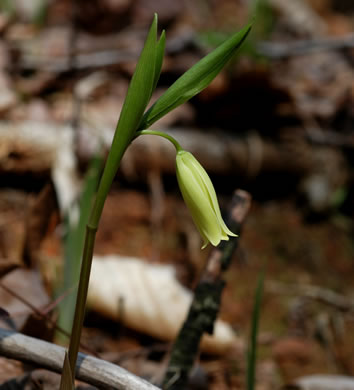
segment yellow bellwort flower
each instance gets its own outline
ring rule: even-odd
[[[237,236],[228,229],[222,218],[214,187],[208,175],[204,169],[191,153],[181,149],[177,151],[176,160],[176,171],[178,183],[184,200],[192,215],[193,220],[201,235],[204,241],[202,249],[206,247],[210,241],[212,245],[217,246],[221,240],[229,240],[229,236]]]

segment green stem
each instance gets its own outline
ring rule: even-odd
[[[247,359],[246,382],[246,390],[254,390],[256,381],[256,370],[257,348],[257,341],[261,308],[263,290],[264,282],[264,275],[262,271],[258,279],[255,296],[255,300],[253,310],[251,328],[251,332],[248,350],[247,353]]]
[[[110,150],[94,203],[86,229],[86,231],[79,283],[72,330],[69,347],[68,356],[71,370],[74,378],[75,376],[75,370],[85,312],[86,302],[89,282],[92,262],[95,239],[96,233],[106,198],[124,153],[131,140],[126,138],[123,142],[115,142],[115,147]],[[180,145],[174,138],[167,134],[159,131],[149,130],[143,130],[136,133],[135,138],[140,135],[157,135],[167,139],[175,146],[177,152],[182,149]]]
[[[115,147],[111,148],[98,189],[97,194],[86,229],[86,231],[79,283],[72,330],[69,347],[68,356],[73,378],[75,377],[75,370],[85,312],[86,302],[89,282],[92,262],[95,239],[96,233],[106,198],[124,153],[131,140],[126,138],[122,143],[115,142]],[[163,132],[151,130],[143,130],[136,133],[135,138],[140,135],[157,135],[167,139],[175,146],[177,152],[182,149],[179,143],[171,136]]]
[[[152,130],[144,130],[136,132],[136,137],[140,135],[155,135],[160,136],[168,140],[173,144],[176,149],[177,152],[181,150],[182,150],[182,148],[175,138],[174,138],[168,134],[165,133],[160,131]]]
[[[70,341],[68,355],[71,371],[74,377],[75,370],[81,335],[84,318],[88,287],[88,283],[90,276],[95,238],[97,227],[93,227],[88,225],[86,227],[86,232],[84,248],[80,278],[77,297],[72,331]]]
[[[82,258],[80,277],[76,302],[72,331],[70,339],[68,354],[70,366],[73,378],[75,378],[75,370],[85,312],[86,302],[89,282],[92,262],[95,239],[96,233],[102,213],[105,201],[114,178],[119,166],[124,153],[131,140],[126,138],[124,139],[121,138],[121,142],[116,142],[114,148],[112,147],[109,153],[102,176],[86,229],[86,233]]]

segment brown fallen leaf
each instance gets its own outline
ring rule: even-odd
[[[9,312],[12,320],[16,329],[21,329],[26,322],[28,318],[33,311],[27,304],[21,301],[8,290],[16,292],[37,308],[41,308],[49,303],[49,298],[46,292],[45,292],[41,278],[38,272],[30,269],[19,268],[4,277],[0,284],[0,307]],[[0,326],[5,327],[9,326],[2,320]],[[6,290],[2,287],[2,286],[6,286]]]
[[[1,382],[0,390],[7,389],[15,390],[18,388],[14,387],[6,387],[6,386],[9,382],[14,380],[13,378],[21,378],[24,372],[22,362],[2,357],[0,357],[0,384]],[[19,390],[23,390],[23,386],[22,388]]]
[[[0,278],[4,277],[6,275],[12,271],[20,266],[19,262],[18,262],[11,260],[4,259],[0,259]]]
[[[338,375],[326,375],[318,375],[306,376],[299,378],[296,382],[300,390],[330,390],[334,389],[339,390],[354,390],[354,381],[353,377]]]
[[[26,264],[30,266],[36,264],[38,257],[38,252],[48,229],[53,211],[58,208],[56,199],[55,190],[52,182],[49,182],[40,192],[31,205],[27,216],[24,247],[24,259]]]
[[[9,79],[4,73],[0,72],[0,86],[1,90],[0,99],[0,113],[4,113],[5,112],[16,105],[17,101],[17,98],[15,93],[12,87],[11,83]]]
[[[162,340],[170,341],[174,340],[185,318],[192,300],[192,293],[177,281],[174,268],[170,265],[149,264],[141,259],[130,257],[123,257],[116,255],[95,257],[93,261],[88,296],[88,306],[92,309],[120,322],[131,328]],[[243,347],[242,340],[235,334],[230,325],[223,321],[217,319],[213,335],[204,335],[201,344],[201,350],[216,354],[223,354],[232,350],[240,351]]]

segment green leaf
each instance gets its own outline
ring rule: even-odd
[[[96,226],[100,218],[105,200],[119,166],[122,157],[126,149],[133,138],[145,111],[147,105],[151,97],[155,83],[156,76],[157,48],[157,16],[155,13],[153,21],[139,59],[133,76],[129,86],[111,146],[97,194],[95,206],[89,222]]]
[[[254,307],[253,308],[252,321],[251,332],[248,350],[247,363],[247,369],[246,376],[247,383],[246,390],[255,390],[256,372],[257,346],[257,338],[258,334],[259,322],[261,307],[262,297],[263,293],[264,277],[263,272],[259,277],[256,290]]]
[[[67,352],[65,352],[65,355],[63,369],[62,373],[60,386],[60,390],[75,390],[74,383],[73,375],[72,374],[69,361]]]
[[[155,69],[154,81],[152,91],[152,93],[155,89],[160,76],[162,66],[163,62],[165,48],[165,44],[166,40],[165,31],[163,30],[161,34],[160,38],[157,44],[156,56]]]
[[[249,24],[227,40],[217,48],[202,59],[196,64],[188,70],[163,94],[145,114],[139,128],[140,130],[145,129],[172,110],[190,99],[209,85],[244,41],[251,29],[251,24]]]
[[[57,296],[62,295],[73,289],[59,304],[59,315],[57,323],[59,327],[70,333],[72,327],[77,291],[77,287],[80,275],[80,271],[81,259],[83,250],[86,225],[89,219],[89,215],[96,192],[101,171],[102,171],[103,160],[101,156],[97,155],[92,160],[85,176],[84,187],[79,201],[80,209],[79,220],[76,222],[67,217],[65,219],[65,229],[67,233],[64,239],[64,263],[63,282],[57,292]],[[68,341],[67,336],[58,331],[56,334],[56,342],[66,345]]]
[[[151,26],[144,46],[139,59],[126,96],[117,126],[115,137],[112,146],[114,152],[114,142],[122,142],[122,138],[124,134],[128,134],[129,138],[133,137],[134,133],[137,128],[143,114],[151,96],[155,80],[155,69],[157,46],[157,15],[155,15]],[[117,141],[117,136],[119,136],[119,141]]]

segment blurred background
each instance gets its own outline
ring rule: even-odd
[[[52,340],[56,305],[45,310],[49,303],[72,286],[71,276],[78,272],[70,257],[82,250],[82,227],[104,158],[107,154],[128,85],[154,13],[158,13],[160,29],[166,29],[167,43],[161,77],[152,102],[186,70],[256,15],[253,29],[242,48],[208,88],[190,101],[164,117],[154,127],[170,133],[203,164],[214,183],[223,211],[227,211],[233,192],[239,188],[249,191],[253,198],[251,210],[243,227],[240,244],[229,272],[220,316],[247,341],[255,287],[260,270],[265,271],[265,287],[259,335],[260,350],[257,371],[257,389],[279,389],[302,375],[325,373],[354,375],[353,344],[353,309],[354,245],[353,241],[354,191],[353,160],[354,138],[354,3],[349,0],[260,0],[256,2],[244,0],[31,0],[0,0],[0,269],[0,307],[4,309],[3,323],[27,334]],[[135,256],[148,264],[173,265],[180,284],[193,289],[211,249],[200,250],[201,241],[179,192],[175,175],[175,152],[161,137],[140,137],[128,149],[107,201],[97,236],[96,255]],[[88,312],[84,340],[92,350],[150,380],[159,373],[169,344],[128,326],[93,309]],[[197,389],[244,389],[245,360],[239,353],[203,354],[195,378]],[[0,379],[4,381],[23,373],[23,368],[15,363],[11,370],[0,360]],[[29,303],[42,311],[36,316]]]

